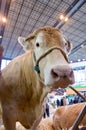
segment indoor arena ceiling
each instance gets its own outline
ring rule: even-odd
[[[69,40],[73,45],[73,50],[72,50],[70,55],[69,56],[69,60],[74,62],[79,60],[86,60],[86,0],[0,0],[0,36],[2,36],[2,38],[0,38],[0,44],[3,45],[4,49],[4,51],[3,58],[8,59],[12,59],[17,56],[25,52],[23,51],[22,47],[19,44],[17,40],[18,38],[18,36],[26,36],[32,32],[37,28],[42,26],[49,25],[60,29],[63,33]],[[64,14],[64,16],[69,18],[69,20],[67,22],[61,21],[59,17],[60,17],[61,14]],[[7,22],[2,23],[1,19],[3,15],[7,17]]]

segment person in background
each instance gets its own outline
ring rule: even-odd
[[[66,98],[66,105],[69,105],[69,101],[67,97]]]
[[[60,106],[60,102],[58,98],[57,97],[56,103],[57,107]]]
[[[73,104],[73,99],[70,99],[69,104],[69,105]]]
[[[73,101],[74,104],[78,103],[78,96],[75,96],[74,100]]]
[[[50,115],[50,114],[49,101],[47,97],[46,104],[46,108],[43,116],[45,119],[47,115],[48,118]]]
[[[62,97],[60,105],[63,106],[64,105],[63,100],[63,99]]]
[[[63,103],[64,107],[66,104],[67,106],[66,97],[63,97]]]

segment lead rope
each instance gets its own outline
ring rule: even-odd
[[[86,97],[84,96],[74,88],[70,85],[68,87],[71,89],[76,93],[86,102]]]
[[[46,107],[46,97],[43,102],[41,114],[39,116],[37,120],[36,119],[34,123],[33,124],[33,125],[30,130],[36,130],[36,129],[40,122],[44,114]]]

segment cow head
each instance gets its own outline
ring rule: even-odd
[[[49,26],[47,26],[45,27],[39,28],[39,29],[35,31],[27,37],[25,38],[23,37],[19,37],[18,40],[19,42],[23,47],[26,51],[30,49],[32,50],[32,52],[34,59],[34,63],[36,64],[35,69],[39,74],[41,79],[47,87],[48,86],[53,87],[51,88],[56,88],[60,87],[62,88],[66,87],[70,84],[73,84],[74,82],[74,78],[73,71],[69,65],[67,57],[69,52],[70,52],[71,48],[71,44],[65,39],[59,30]]]

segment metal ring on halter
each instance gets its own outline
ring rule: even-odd
[[[56,50],[54,49],[60,50],[67,62],[68,62],[68,57],[67,59],[66,53],[60,48],[55,46],[50,48],[43,54],[42,54],[36,62],[36,65],[34,66],[34,70],[38,72],[36,73],[40,73],[39,64],[40,60],[41,60],[54,50]]]

